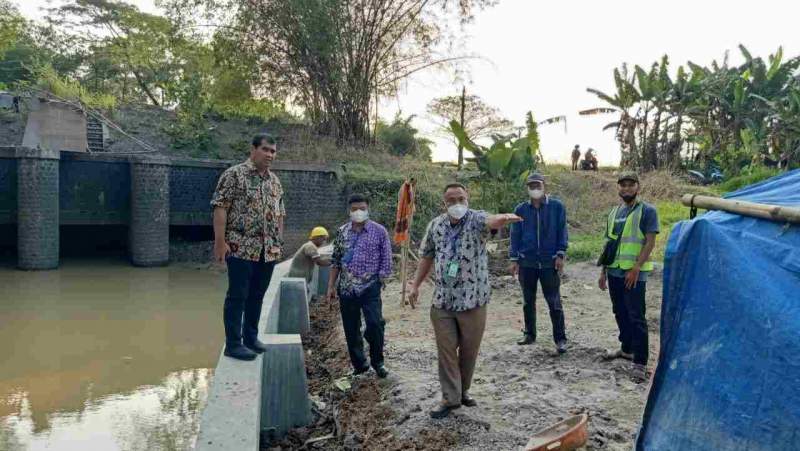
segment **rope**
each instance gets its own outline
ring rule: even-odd
[[[695,206],[694,205],[694,199],[696,195],[695,193],[691,198],[690,203],[690,208],[689,219],[691,220],[695,218],[696,216],[697,210]]]

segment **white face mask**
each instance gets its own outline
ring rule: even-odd
[[[448,207],[447,211],[450,216],[455,219],[460,220],[466,213],[468,209],[468,205],[458,203],[460,204],[455,204]]]
[[[544,191],[541,189],[529,189],[528,191],[531,198],[534,199],[541,199],[544,195]]]
[[[363,210],[360,209],[353,211],[350,212],[350,217],[353,222],[357,223],[361,223],[367,220],[369,216],[369,214],[367,210]]]

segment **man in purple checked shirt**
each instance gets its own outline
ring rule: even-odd
[[[351,221],[340,227],[333,245],[330,275],[326,299],[331,303],[338,295],[343,327],[349,354],[354,369],[353,376],[367,372],[371,365],[378,377],[384,378],[389,374],[384,365],[384,321],[382,315],[381,291],[385,280],[392,272],[392,250],[387,230],[381,225],[368,219],[369,200],[361,194],[352,194],[348,201]],[[369,344],[369,364],[365,358],[361,330],[361,315],[363,311],[365,327],[363,336]]]

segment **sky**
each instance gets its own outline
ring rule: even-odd
[[[730,51],[730,62],[736,64],[742,61],[737,45],[744,44],[754,56],[765,57],[782,45],[786,56],[796,56],[800,51],[800,35],[797,31],[796,18],[800,16],[800,2],[785,0],[761,0],[757,2],[709,0],[672,0],[668,2],[645,0],[562,0],[554,2],[527,0],[500,0],[498,5],[477,13],[475,21],[466,28],[467,51],[483,58],[471,63],[466,88],[500,110],[504,116],[521,125],[528,110],[540,119],[558,115],[567,115],[567,133],[561,125],[540,126],[541,150],[547,162],[567,162],[574,144],[595,149],[601,165],[616,165],[619,161],[619,148],[612,131],[602,132],[603,125],[612,121],[613,116],[579,116],[578,111],[605,104],[586,90],[587,86],[613,93],[613,69],[624,63],[648,67],[666,53],[670,57],[673,75],[678,66],[690,61],[703,65],[722,60],[726,50]],[[456,150],[451,141],[434,135],[435,125],[426,112],[426,105],[435,97],[460,94],[462,82],[455,83],[452,76],[442,72],[429,71],[415,75],[405,83],[399,96],[381,101],[378,114],[390,120],[398,110],[405,116],[414,114],[413,125],[435,141],[434,161],[456,160]],[[13,0],[29,18],[42,18],[40,7],[47,4],[47,0]],[[153,0],[129,0],[146,12],[158,13]]]

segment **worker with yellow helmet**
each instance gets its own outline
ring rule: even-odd
[[[330,266],[330,258],[320,254],[319,248],[325,244],[328,239],[329,235],[327,231],[324,227],[318,226],[311,230],[308,242],[303,245],[293,256],[288,276],[291,277],[300,277],[305,278],[307,282],[310,282],[313,274],[314,265],[325,266]]]

